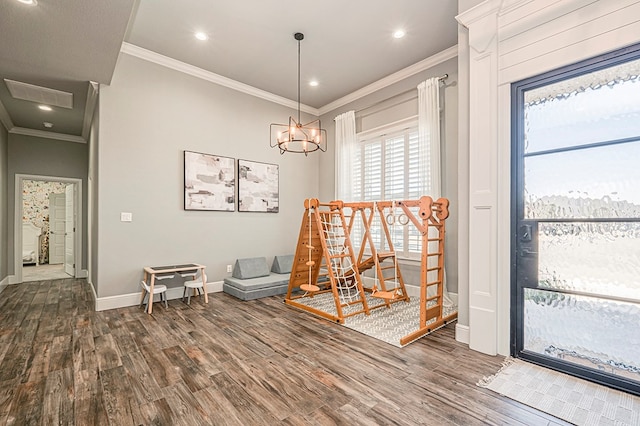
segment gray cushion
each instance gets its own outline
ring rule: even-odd
[[[269,268],[265,257],[257,257],[253,258],[236,259],[232,275],[234,278],[245,279],[267,276],[270,274]]]
[[[284,255],[282,256],[275,256],[273,262],[271,272],[282,274],[290,273],[292,268],[293,261],[294,255]]]
[[[252,300],[270,296],[277,295],[286,294],[288,290],[288,285],[280,285],[254,290],[247,291],[239,289],[230,285],[225,282],[223,285],[223,291],[226,293],[242,300]]]
[[[290,276],[287,274],[272,274],[265,277],[258,277],[249,279],[225,278],[223,283],[245,291],[261,289],[275,286],[288,285]]]

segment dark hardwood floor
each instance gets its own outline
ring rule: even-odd
[[[474,385],[480,378],[497,372],[503,358],[479,354],[454,340],[454,324],[401,349],[283,305],[282,296],[244,302],[222,293],[211,294],[207,306],[197,297],[188,305],[178,300],[170,301],[168,310],[156,303],[151,317],[136,307],[96,312],[90,288],[84,280],[69,279],[26,283],[7,287],[0,295],[0,425],[64,424],[91,425],[333,425],[478,425],[551,425],[567,423]]]

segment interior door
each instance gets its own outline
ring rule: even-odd
[[[49,196],[49,264],[61,264],[64,262],[65,254],[65,228],[66,212],[65,193],[51,193]]]
[[[64,272],[75,277],[75,251],[74,247],[75,237],[75,206],[74,208],[75,199],[74,195],[75,189],[75,184],[68,184],[65,188],[65,243]]]
[[[512,355],[640,395],[640,77],[640,47],[635,49],[595,59],[515,84],[512,91],[514,123],[513,127],[512,254]]]

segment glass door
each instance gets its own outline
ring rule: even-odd
[[[517,83],[512,86],[513,109],[512,264],[512,355],[613,387],[640,395],[640,45]]]

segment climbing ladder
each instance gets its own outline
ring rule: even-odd
[[[348,230],[343,211],[343,204],[340,200],[323,205],[316,199],[307,199],[305,203],[305,208],[288,288],[285,303],[339,323],[344,323],[344,318],[363,313],[368,315],[369,311]],[[299,299],[329,292],[332,293],[335,306],[335,314],[323,311],[303,303]]]
[[[356,221],[360,218],[363,226],[363,237],[357,259],[359,271],[361,274],[370,269],[374,269],[376,281],[373,288],[365,288],[365,291],[371,292],[373,297],[383,300],[384,303],[369,307],[372,309],[384,306],[390,307],[390,303],[401,301],[409,301],[405,285],[399,265],[385,213],[386,209],[396,207],[392,202],[359,202],[355,203],[344,203],[345,208],[349,208],[351,212],[349,218],[348,227],[350,234]],[[380,244],[377,248],[370,230],[377,214],[382,231]],[[365,259],[365,252],[370,256]]]

